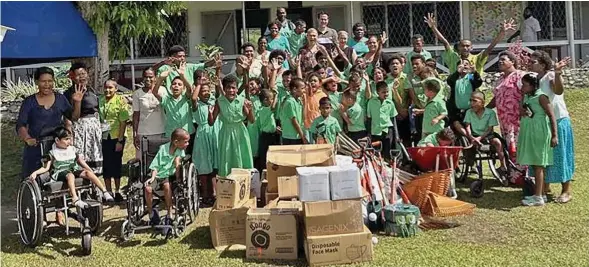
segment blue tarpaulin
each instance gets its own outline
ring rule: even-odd
[[[96,37],[92,30],[76,8],[73,2],[68,1],[18,2],[6,2],[2,1],[0,6],[1,10],[0,24],[4,26],[14,28],[16,31],[7,31],[4,40],[1,44],[0,55],[2,62],[2,67],[58,61],[67,59],[83,57],[97,57],[97,44]]]

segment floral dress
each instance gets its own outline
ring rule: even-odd
[[[502,135],[505,139],[508,148],[513,145],[517,145],[517,141],[519,136],[520,126],[520,114],[519,110],[520,104],[523,98],[520,86],[521,77],[523,77],[524,72],[520,71],[516,71],[506,76],[503,75],[499,78],[493,91]],[[510,170],[509,178],[512,183],[521,183],[527,168],[516,163],[515,164],[515,168]],[[512,158],[513,162],[517,159]]]

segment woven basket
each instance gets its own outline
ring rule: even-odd
[[[448,197],[442,196],[433,192],[427,192],[427,198],[426,203],[421,211],[423,214],[435,217],[444,217],[460,215],[469,215],[473,213],[477,205],[453,199]]]
[[[431,179],[427,178],[421,179],[415,179],[408,183],[403,185],[402,189],[406,194],[412,204],[422,209],[423,205],[425,205],[427,197],[427,193],[431,187],[433,179]]]

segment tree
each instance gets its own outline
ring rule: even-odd
[[[96,35],[98,48],[98,58],[86,58],[75,60],[84,62],[88,66],[88,70],[90,78],[89,83],[95,88],[100,88],[103,82],[108,78],[109,68],[109,62],[114,59],[121,60],[125,60],[130,54],[130,39],[144,37],[148,38],[157,37],[162,37],[167,33],[173,30],[166,19],[169,15],[178,13],[185,9],[183,2],[121,1],[117,2],[105,1],[80,1],[75,2],[83,17],[88,23]]]

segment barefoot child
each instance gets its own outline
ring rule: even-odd
[[[60,127],[55,130],[55,142],[52,148],[49,152],[49,159],[43,167],[33,172],[30,176],[30,180],[35,180],[38,175],[49,171],[53,168],[51,178],[54,181],[66,182],[74,205],[81,208],[86,208],[88,204],[79,199],[75,187],[75,178],[80,177],[89,180],[99,188],[103,193],[105,199],[110,202],[114,200],[113,198],[102,183],[86,163],[81,155],[77,154],[75,147],[71,145],[72,141],[72,133],[64,127]]]
[[[535,180],[535,192],[533,196],[526,197],[522,200],[522,204],[526,206],[542,206],[546,203],[543,197],[543,187],[546,167],[553,164],[553,155],[552,148],[558,144],[557,127],[553,109],[549,99],[539,88],[539,80],[536,73],[528,73],[522,77],[522,92],[525,94],[521,114],[520,132],[517,145],[517,162],[522,165],[527,165],[533,168]]]
[[[433,79],[429,79],[424,82],[424,92],[428,100],[424,111],[422,129],[422,138],[430,134],[439,132],[444,128],[445,124],[444,119],[447,115],[446,104],[442,97],[439,93],[441,89],[441,83]]]
[[[303,96],[306,84],[302,79],[297,77],[292,80],[289,86],[291,94],[287,96],[285,100],[282,104],[281,110],[279,115],[282,129],[282,145],[293,145],[308,144],[308,141],[305,136],[303,130],[303,107],[301,99]]]
[[[319,101],[320,109],[320,116],[315,119],[312,124],[310,128],[310,132],[313,138],[317,144],[326,144],[324,143],[335,144],[337,136],[342,130],[339,125],[339,122],[335,118],[331,116],[331,105],[328,97],[324,97]]]
[[[193,151],[189,151],[193,157],[193,162],[197,171],[201,186],[201,190],[203,198],[203,202],[207,204],[213,204],[215,193],[215,177],[218,166],[218,136],[220,125],[217,120],[211,127],[208,123],[208,119],[209,113],[214,109],[215,101],[211,95],[210,83],[202,83],[202,80],[198,79],[195,88],[198,97],[196,104],[196,109],[193,113],[194,120],[197,126]]]
[[[222,123],[218,138],[219,152],[219,177],[228,177],[232,168],[236,168],[249,169],[253,168],[253,162],[251,145],[248,132],[244,122],[247,117],[250,123],[255,123],[251,102],[247,100],[244,96],[238,96],[237,91],[237,78],[234,76],[228,76],[223,78],[219,88],[221,94],[219,98],[212,113],[209,113],[208,124],[213,125],[218,116]]]
[[[151,177],[145,183],[145,200],[150,220],[150,225],[154,226],[160,223],[160,219],[158,216],[154,216],[152,208],[153,191],[157,190],[161,188],[164,192],[165,203],[167,211],[166,220],[167,222],[171,218],[172,202],[172,197],[171,182],[178,181],[181,179],[181,161],[185,156],[185,150],[189,143],[190,136],[187,131],[181,128],[177,128],[171,134],[171,142],[161,145],[157,153],[149,167],[151,171]],[[151,185],[156,181],[155,187]]]
[[[386,158],[391,158],[388,152],[391,148],[391,143],[396,139],[396,128],[395,130],[397,112],[393,101],[388,98],[388,85],[383,81],[376,84],[378,97],[370,99],[367,108],[367,117],[369,121],[368,125],[369,125],[372,141],[381,141],[383,151],[385,151],[384,156]]]
[[[427,136],[420,141],[417,146],[422,147],[430,147],[445,146],[449,146],[453,144],[455,139],[455,137],[454,133],[452,129],[448,127],[446,127],[441,131],[437,133],[431,134]]]

